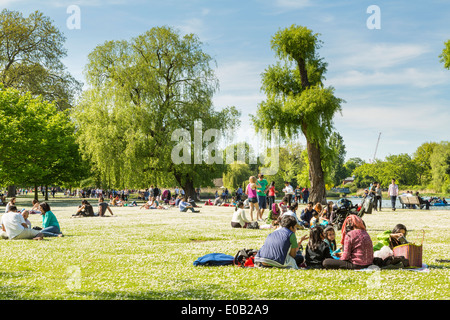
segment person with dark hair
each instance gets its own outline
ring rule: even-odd
[[[272,206],[275,202],[276,195],[277,191],[275,189],[275,181],[272,181],[268,189],[268,194],[267,198],[268,202],[268,206],[269,210],[273,207]]]
[[[112,216],[113,214],[113,213],[108,204],[109,203],[104,202],[104,200],[103,196],[100,196],[98,202],[99,200],[98,206],[99,210],[98,212],[98,216],[102,217],[105,216],[106,211],[107,209]]]
[[[332,258],[329,245],[324,240],[324,235],[322,227],[318,226],[314,226],[310,231],[309,239],[308,243],[306,247],[305,262],[308,268],[320,269],[324,260],[328,258]]]
[[[301,221],[301,226],[309,228],[310,226],[310,222],[312,218],[315,214],[316,212],[313,208],[313,202],[309,202],[306,207],[306,208],[302,210],[300,217]]]
[[[387,246],[391,249],[397,246],[402,244],[407,243],[406,237],[407,231],[406,225],[401,224],[397,224],[392,230],[388,230],[377,236],[378,243],[373,246],[373,251],[379,251],[382,247]]]
[[[178,207],[179,205],[180,212],[187,212],[187,210],[190,210],[195,213],[201,212],[199,210],[195,210],[193,206],[189,203],[187,198],[186,196],[180,201]]]
[[[33,229],[29,228],[24,218],[20,212],[17,212],[17,207],[14,205],[10,205],[9,210],[2,216],[1,221],[1,228],[2,230],[1,237],[5,239],[9,239],[13,240],[18,239],[25,239],[42,240],[44,235],[40,231]]]
[[[329,225],[323,230],[324,239],[323,241],[327,243],[330,249],[330,253],[331,257],[338,260],[341,254],[341,250],[337,248],[337,244],[335,238],[336,233],[335,232],[334,228],[330,225]]]
[[[10,207],[13,206],[17,205],[16,204],[16,197],[12,197],[8,203],[6,205],[5,209],[5,213],[9,212],[10,211]]]
[[[268,267],[291,268],[298,269],[298,267],[304,260],[303,256],[298,253],[301,243],[309,236],[305,235],[298,242],[295,234],[298,224],[296,219],[292,216],[288,215],[284,215],[281,219],[279,228],[268,235],[262,247],[258,251],[255,257],[255,265],[261,267]]]
[[[83,217],[94,216],[94,211],[92,205],[87,201],[89,200],[82,200],[82,202],[80,206],[78,208],[76,213],[71,216],[73,217]]]
[[[395,182],[397,181],[394,179],[392,179],[390,186],[389,184],[388,193],[389,197],[390,195],[391,201],[391,206],[393,211],[395,211],[396,210],[395,206],[396,204],[396,200],[398,195],[399,189],[397,184]]]
[[[364,223],[360,217],[352,214],[348,216],[344,222],[342,234],[343,234],[343,247],[342,254],[339,260],[332,258],[328,258],[323,261],[323,267],[327,269],[362,269],[372,265],[374,257],[373,254],[373,245],[370,236],[367,232]]]
[[[247,228],[247,226],[251,221],[247,219],[245,215],[244,204],[242,201],[239,201],[236,206],[233,215],[231,222],[231,226],[234,228]]]
[[[63,235],[61,231],[60,230],[60,226],[58,221],[56,217],[53,212],[52,212],[48,203],[44,202],[40,204],[40,209],[43,220],[42,225],[42,229],[41,231],[44,236],[51,237],[62,237]]]

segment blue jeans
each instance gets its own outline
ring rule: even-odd
[[[45,237],[55,237],[61,234],[60,228],[56,226],[50,226],[46,228],[45,228],[40,231]]]
[[[397,196],[391,196],[391,201],[392,209],[395,210],[396,200]]]

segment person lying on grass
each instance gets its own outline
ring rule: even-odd
[[[11,205],[8,211],[3,215],[1,219],[2,229],[2,233],[1,235],[3,239],[9,239],[13,240],[20,239],[25,239],[42,240],[44,236],[43,233],[37,230],[29,228],[24,218],[20,212],[17,212],[17,208],[15,205]]]

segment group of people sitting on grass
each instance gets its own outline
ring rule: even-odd
[[[103,197],[99,197],[98,200],[98,212],[96,213],[95,214],[94,209],[90,202],[86,199],[82,200],[81,205],[78,206],[76,213],[71,216],[73,217],[93,217],[97,216],[102,217],[106,216],[106,213],[109,213],[113,217],[113,213],[111,209],[109,203],[105,202]]]
[[[19,211],[16,205],[16,199],[14,196],[7,204],[4,213],[1,218],[1,228],[0,235],[2,239],[9,239],[13,240],[18,239],[26,239],[41,240],[45,237],[61,237],[64,235],[61,231],[59,223],[56,217],[52,211],[48,203],[44,202],[40,203],[36,200],[33,200],[33,205],[31,209],[23,209]],[[36,226],[32,227],[31,223],[28,218],[30,214],[40,214],[42,217],[42,227]]]
[[[254,262],[257,267],[267,267],[319,269],[363,269],[373,265],[383,268],[401,268],[410,266],[408,260],[403,257],[394,257],[392,248],[407,242],[405,237],[407,232],[406,226],[400,224],[396,225],[392,231],[388,230],[377,236],[378,242],[374,245],[366,229],[365,223],[359,216],[352,214],[345,219],[341,232],[341,245],[338,249],[336,242],[336,230],[331,226],[324,227],[317,225],[310,228],[308,234],[303,235],[299,241],[296,236],[296,231],[300,229],[297,219],[290,215],[285,215],[281,218],[278,229],[268,235],[264,243],[255,255]],[[303,251],[303,243],[307,240],[305,248]],[[378,254],[382,251],[388,254]]]

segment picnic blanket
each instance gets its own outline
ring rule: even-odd
[[[358,269],[357,271],[369,272],[383,270],[402,270],[418,272],[429,272],[430,270],[426,264],[422,264],[422,267],[418,268],[409,268],[411,267],[405,268],[399,268],[393,269],[385,268],[381,268],[375,265],[372,265],[366,268],[362,269]]]

